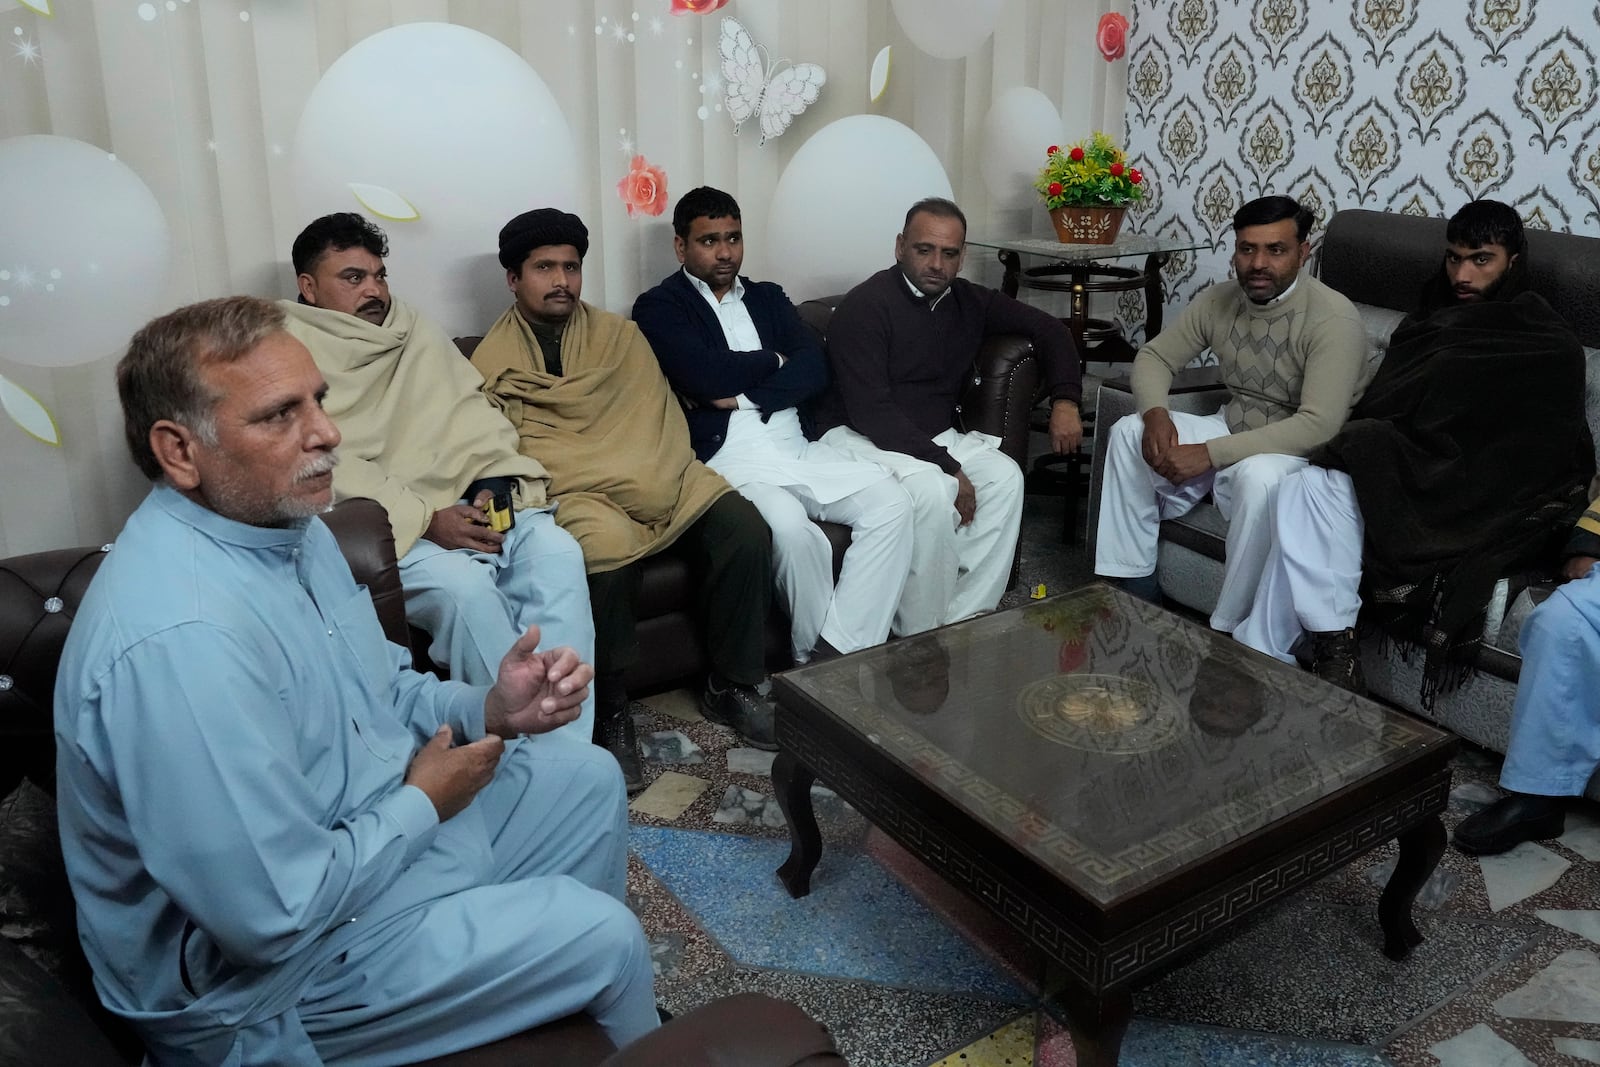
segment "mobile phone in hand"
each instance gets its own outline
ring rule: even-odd
[[[505,533],[514,527],[514,515],[510,490],[503,490],[494,493],[486,509],[490,528],[496,532]]]

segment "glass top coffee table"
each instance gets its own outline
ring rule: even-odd
[[[1377,908],[1387,955],[1400,960],[1422,939],[1411,918],[1412,902],[1442,853],[1454,736],[1348,693],[1100,583],[1069,593],[778,675],[775,791],[792,833],[792,852],[778,873],[791,895],[804,896],[822,853],[808,788],[817,777],[946,879],[965,889],[1041,948],[1053,963],[1056,1004],[1072,1029],[1081,1065],[1114,1063],[1131,1009],[1130,991],[1172,958],[1272,901],[1397,837],[1401,855]]]

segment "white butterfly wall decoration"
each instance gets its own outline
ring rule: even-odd
[[[788,60],[766,63],[766,50],[757,45],[742,25],[733,17],[722,17],[719,48],[724,86],[724,101],[737,135],[742,124],[754,115],[759,115],[761,133],[760,144],[783,133],[795,118],[817,99],[826,79],[824,68],[812,63],[791,64],[780,71],[774,68]]]

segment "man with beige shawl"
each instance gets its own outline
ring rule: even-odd
[[[647,342],[632,321],[582,302],[582,260],[588,249],[588,230],[576,216],[550,208],[518,215],[499,234],[499,257],[515,302],[489,331],[471,357],[490,396],[519,434],[521,451],[547,469],[558,523],[579,541],[587,564],[596,631],[597,734],[628,772],[638,755],[622,677],[639,653],[634,624],[643,558],[677,545],[704,571],[703,599],[705,639],[712,667],[701,708],[708,719],[733,727],[754,746],[775,748],[772,707],[754,688],[764,680],[763,634],[770,601],[771,538],[760,514],[723,479],[694,458],[685,418]]]
[[[308,348],[329,386],[323,406],[343,434],[340,465],[334,471],[334,498],[369,497],[384,505],[392,526],[408,620],[431,636],[430,657],[468,684],[494,684],[500,659],[529,625],[539,624],[547,647],[570,645],[584,662],[593,662],[594,632],[580,548],[554,521],[546,496],[549,477],[536,461],[518,453],[516,435],[480,392],[481,381],[442,330],[390,296],[383,261],[388,249],[384,233],[359,214],[343,213],[318,218],[297,237],[292,250],[301,302],[282,301],[288,331]],[[483,507],[495,491],[511,492],[515,524],[502,534],[490,528]],[[588,698],[578,719],[553,734],[588,742],[593,732],[594,700]]]

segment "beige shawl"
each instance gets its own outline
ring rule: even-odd
[[[516,433],[481,393],[481,381],[445,333],[396,300],[382,326],[354,316],[289,301],[279,301],[287,316],[287,330],[308,348],[330,388],[323,406],[341,431],[340,462],[334,473],[334,498],[370,497],[386,508],[394,534],[396,555],[403,556],[425,532],[434,512],[457,502],[470,482],[489,476],[515,477],[518,507],[544,507],[548,475],[538,463],[518,453]]]
[[[556,520],[581,543],[589,572],[610,571],[666,547],[732,486],[694,458],[683,413],[644,337],[632,321],[580,302],[565,329],[561,351],[563,375],[548,375],[537,339],[514,307],[500,317],[475,351],[471,362],[485,378],[484,389],[519,432],[522,453],[537,458],[549,470],[551,495],[558,500]]]

